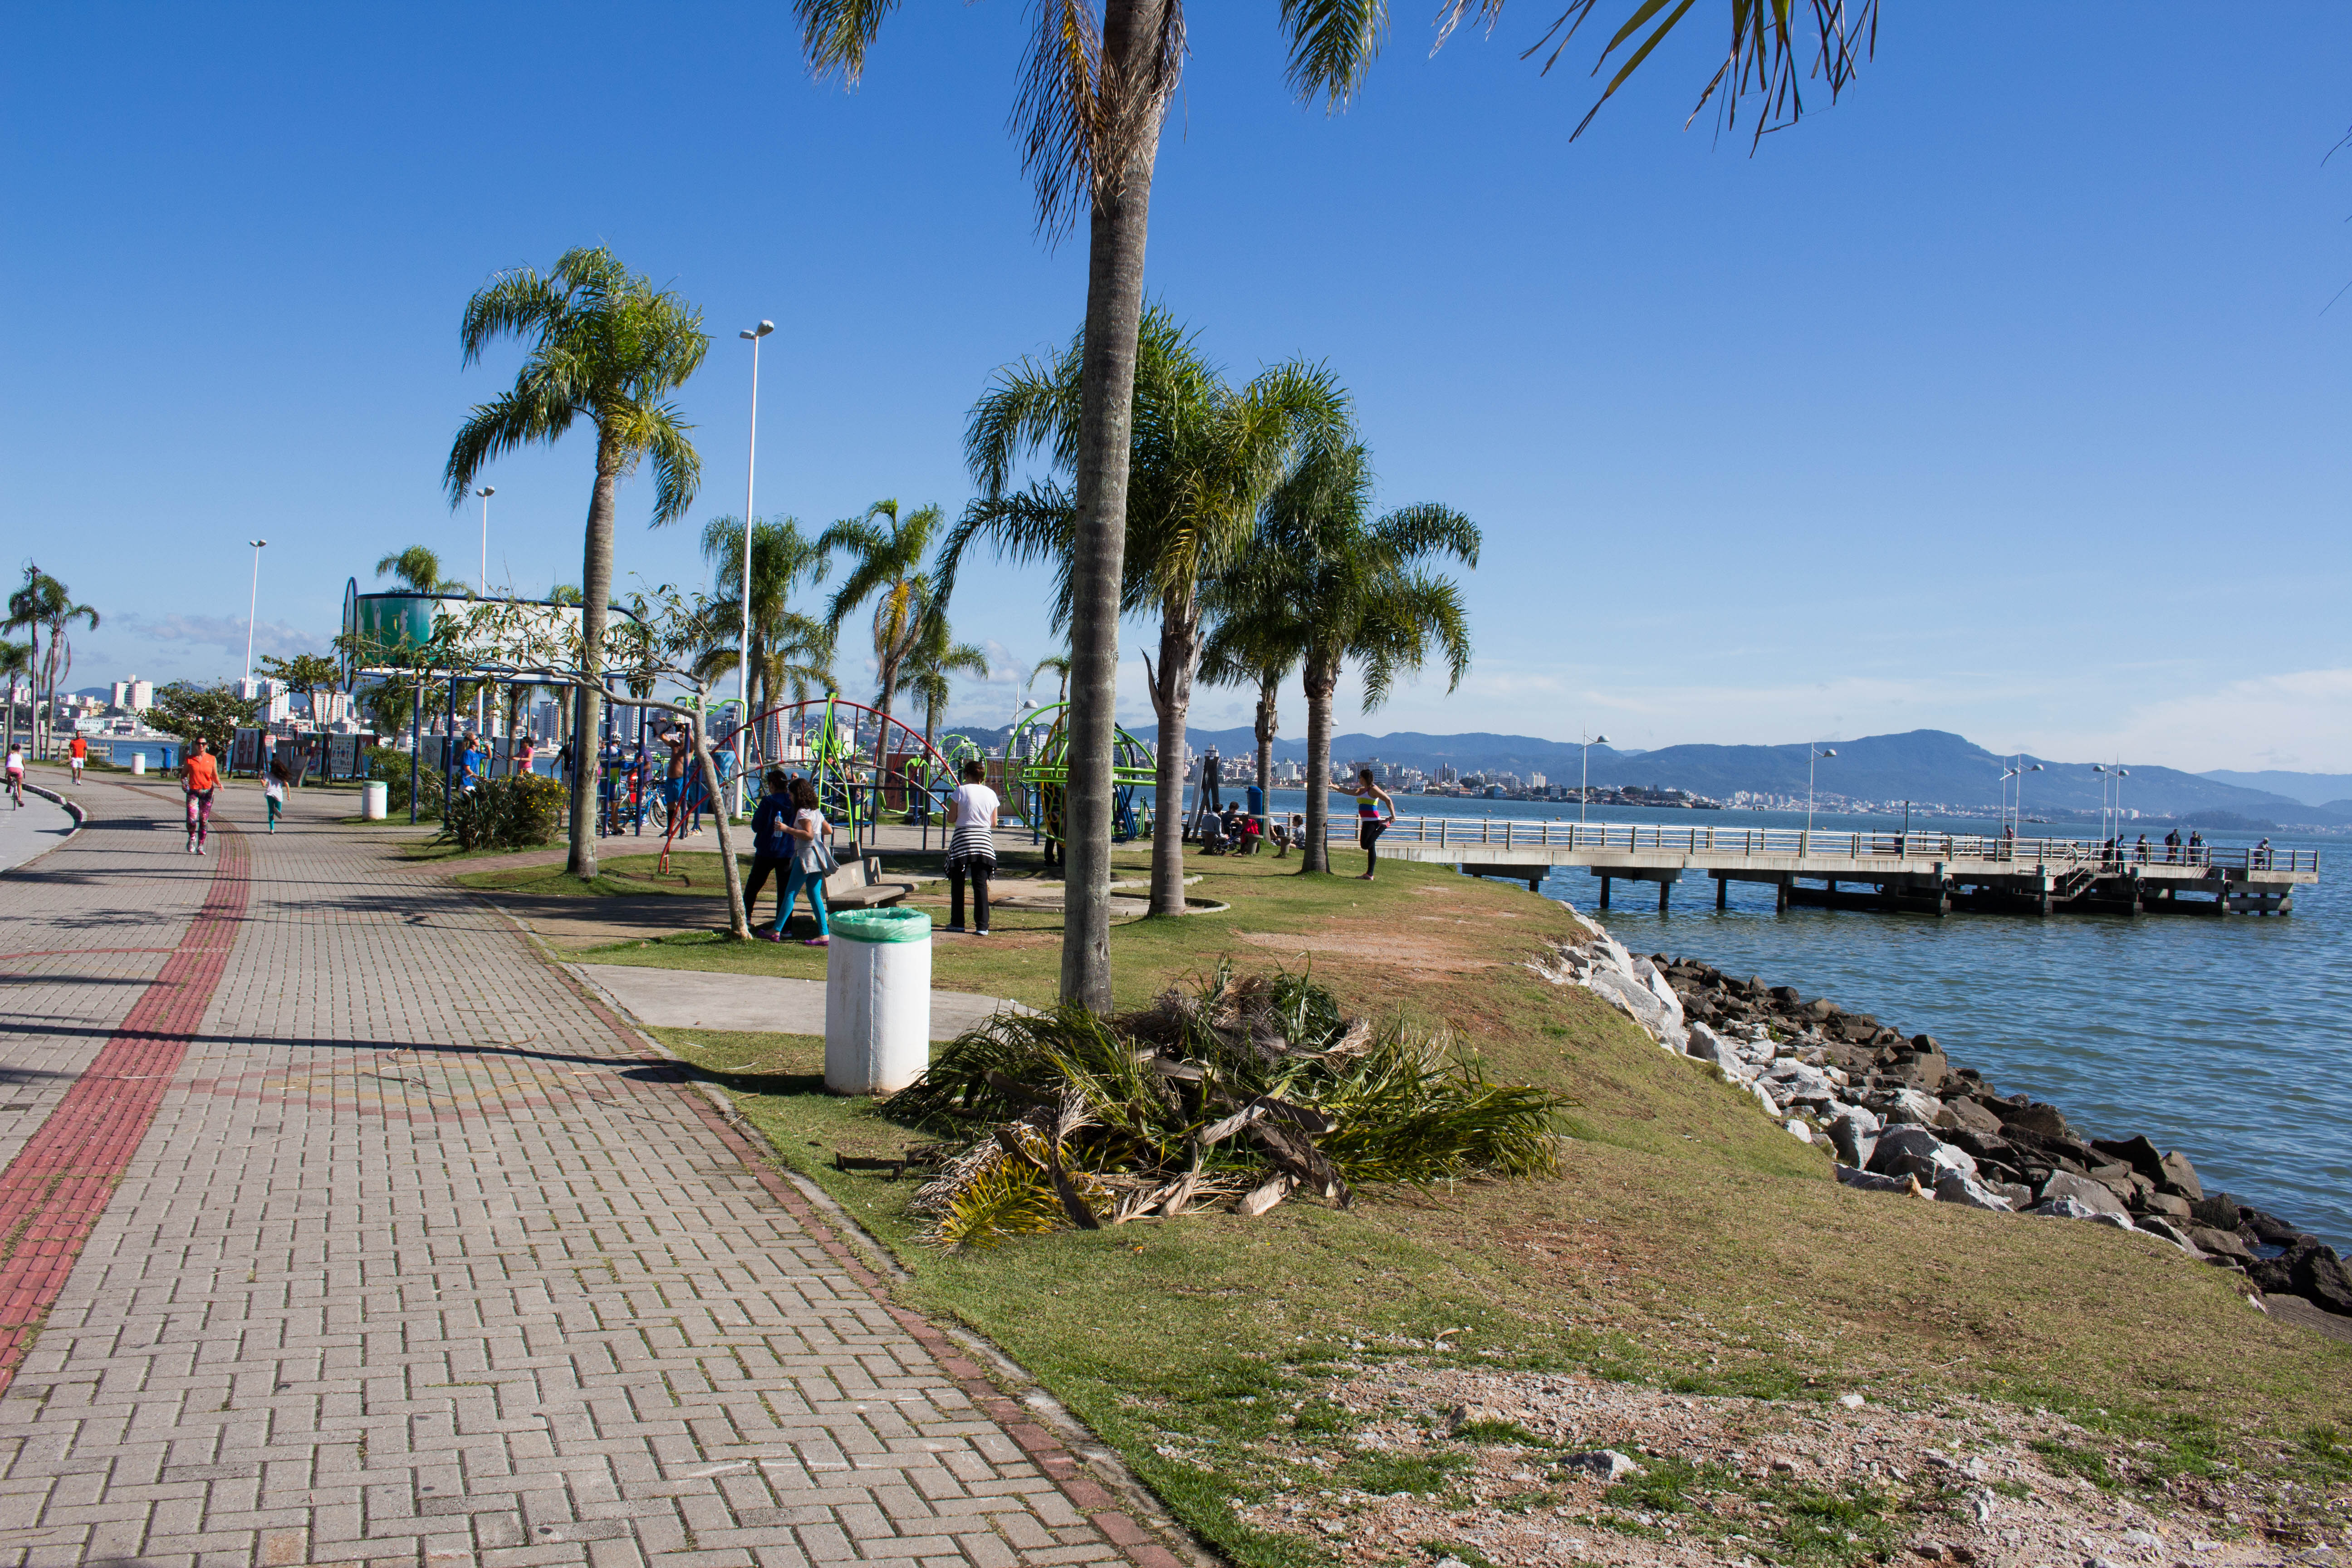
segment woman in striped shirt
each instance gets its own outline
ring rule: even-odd
[[[946,930],[953,933],[964,931],[964,893],[967,878],[971,883],[973,900],[973,925],[975,935],[990,935],[988,885],[995,868],[992,835],[1000,803],[997,795],[985,783],[985,765],[975,757],[964,763],[961,784],[952,794],[949,814],[952,835],[946,865],[950,892],[950,919]]]

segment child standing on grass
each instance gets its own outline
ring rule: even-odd
[[[268,815],[268,832],[275,833],[285,803],[290,780],[286,765],[282,760],[273,756],[269,763],[264,791]]]

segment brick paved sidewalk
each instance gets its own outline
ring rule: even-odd
[[[382,839],[330,823],[344,803],[302,792],[278,834],[261,834],[258,792],[226,791],[213,858],[185,856],[166,792],[93,782],[89,826],[63,854],[0,881],[10,912],[0,1019],[8,1039],[0,1205],[29,1215],[1,1242],[0,1284],[48,1300],[0,1405],[0,1564],[571,1563],[1063,1563],[1115,1558],[1171,1563],[915,1317],[879,1302],[834,1238],[813,1231],[752,1172],[676,1068],[643,1057],[495,912],[394,858]]]

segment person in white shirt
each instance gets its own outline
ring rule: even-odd
[[[21,809],[23,805],[23,788],[26,764],[24,752],[12,742],[6,753],[5,767],[5,787],[14,799],[16,808]]]
[[[949,811],[951,837],[946,865],[950,892],[950,918],[947,931],[963,932],[965,884],[968,879],[972,888],[974,933],[990,935],[988,885],[995,868],[992,835],[1000,805],[998,795],[985,784],[985,764],[977,757],[964,763],[961,783],[952,795]]]

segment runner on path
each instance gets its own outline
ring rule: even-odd
[[[70,742],[68,750],[71,781],[76,785],[81,784],[89,749],[87,739],[77,733]]]
[[[5,758],[5,786],[14,800],[16,809],[23,808],[23,789],[26,769],[25,752],[12,739]]]
[[[275,833],[286,799],[289,778],[288,770],[283,761],[273,756],[268,767],[264,791],[268,813],[268,832]]]
[[[205,855],[214,796],[219,783],[217,762],[208,750],[206,742],[200,737],[193,742],[193,749],[180,768],[185,797],[188,829],[187,853]]]

